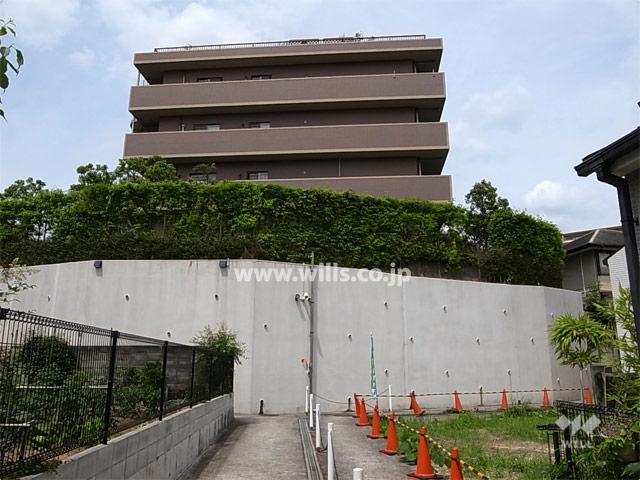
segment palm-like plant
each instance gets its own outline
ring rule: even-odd
[[[615,344],[615,335],[610,329],[585,314],[577,316],[566,314],[558,318],[552,328],[550,340],[555,349],[556,355],[562,364],[580,369],[580,377],[581,387],[584,387],[582,377],[583,371],[590,365],[601,362],[606,351]]]

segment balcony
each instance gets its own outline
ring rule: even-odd
[[[160,83],[164,72],[171,70],[207,69],[256,66],[307,64],[356,61],[407,60],[432,63],[437,72],[439,65],[443,47],[442,39],[416,36],[320,39],[309,39],[293,41],[229,45],[210,45],[160,48],[153,52],[136,53],[134,57],[134,64],[143,76],[152,84]]]
[[[285,79],[150,85],[131,88],[129,111],[144,123],[156,123],[161,116],[254,112],[265,112],[319,109],[330,110],[352,108],[408,107],[441,112],[445,99],[445,82],[443,73],[410,73],[406,74],[365,75]]]
[[[429,169],[422,173],[439,174],[449,149],[447,123],[396,123],[391,124],[325,126],[259,129],[242,129],[211,131],[191,131],[136,133],[125,135],[124,157],[160,155],[175,162],[191,162],[232,161],[292,159],[399,157],[412,157],[432,160]]]

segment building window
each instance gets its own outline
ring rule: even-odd
[[[216,130],[220,130],[220,124],[194,124],[193,126],[193,130],[209,130],[211,131]]]
[[[216,173],[201,173],[197,172],[199,173],[190,173],[189,175],[189,179],[194,182],[199,183],[211,183],[216,181]]]
[[[610,255],[610,253],[606,252],[598,252],[597,254],[598,270],[598,274],[601,275],[609,275],[609,268],[607,260]]]
[[[268,172],[266,171],[254,171],[252,172],[248,172],[247,178],[250,180],[265,180],[269,178],[268,176]]]
[[[221,77],[198,77],[196,80],[196,82],[220,82],[224,79]]]
[[[269,74],[260,74],[258,75],[251,75],[251,80],[258,80],[271,79],[273,75]]]
[[[249,128],[269,128],[271,127],[271,123],[268,121],[262,121],[260,122],[249,122]]]

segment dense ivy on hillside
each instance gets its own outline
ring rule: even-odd
[[[335,262],[344,266],[388,269],[391,262],[402,265],[418,262],[432,262],[450,271],[466,266],[478,266],[487,280],[516,283],[558,285],[563,255],[559,231],[552,225],[504,206],[488,218],[486,241],[478,242],[467,232],[471,223],[479,221],[472,210],[451,204],[362,196],[325,190],[306,190],[241,182],[223,182],[204,184],[172,180],[149,181],[143,180],[105,181],[102,175],[99,181],[82,183],[65,192],[35,188],[18,195],[5,193],[0,200],[0,261],[7,263],[16,258],[29,265],[91,259],[255,258],[305,263],[313,251],[317,262]]]

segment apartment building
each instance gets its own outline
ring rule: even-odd
[[[180,177],[199,181],[236,180],[276,183],[294,187],[320,187],[359,193],[441,201],[450,201],[452,197],[451,177],[441,174],[449,148],[447,124],[440,121],[445,99],[445,79],[439,68],[443,48],[442,39],[413,36],[308,39],[261,43],[191,46],[158,48],[153,52],[135,54],[134,61],[140,80],[131,90],[129,109],[134,118],[132,132],[125,137],[124,157],[160,155],[175,164]]]

